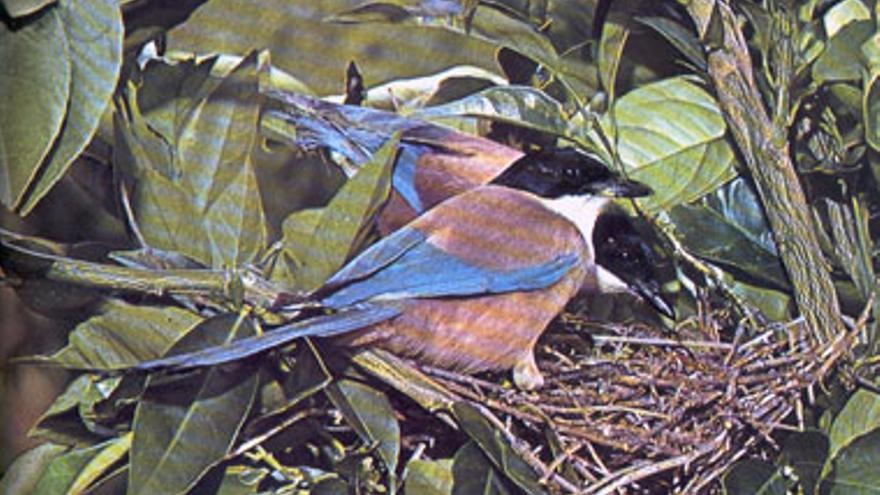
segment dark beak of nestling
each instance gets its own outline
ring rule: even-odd
[[[629,282],[630,287],[634,293],[649,304],[656,310],[664,316],[671,319],[675,320],[675,313],[671,304],[666,301],[663,297],[657,282],[652,280],[645,280],[640,278]]]
[[[627,197],[631,198],[644,197],[652,194],[653,192],[651,188],[640,182],[628,179],[618,175],[614,175],[602,180],[589,184],[590,192],[597,195],[613,197]]]

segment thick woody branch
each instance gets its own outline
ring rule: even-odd
[[[812,214],[793,166],[788,147],[785,119],[771,119],[753,77],[751,57],[734,13],[728,3],[718,0],[690,0],[685,6],[703,35],[711,31],[715,35],[721,27],[721,37],[716,39],[717,46],[706,45],[709,73],[731,133],[745,160],[746,165],[754,180],[771,226],[782,262],[792,282],[798,309],[805,319],[807,330],[816,341],[826,342],[843,331],[838,301],[826,261],[821,251]]]

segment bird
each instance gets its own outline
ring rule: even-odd
[[[550,322],[577,293],[628,292],[639,294],[664,314],[672,316],[672,310],[659,293],[643,241],[614,210],[613,197],[637,197],[650,193],[649,187],[616,174],[598,162],[578,160],[557,163],[540,160],[520,160],[487,184],[476,186],[442,201],[357,255],[300,304],[311,311],[326,312],[263,334],[210,349],[141,363],[137,368],[144,371],[177,370],[222,363],[260,353],[304,336],[326,337],[332,345],[352,349],[381,348],[422,363],[462,373],[512,371],[514,384],[522,390],[534,390],[545,383],[534,357],[535,344]],[[598,221],[611,214],[623,231],[605,234],[615,245],[612,253],[594,233]],[[615,262],[603,267],[596,262],[597,252]]]

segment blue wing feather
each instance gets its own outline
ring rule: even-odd
[[[577,256],[572,253],[562,255],[542,264],[507,271],[495,270],[466,263],[427,242],[407,247],[405,251],[378,269],[372,270],[360,269],[358,273],[371,273],[367,276],[341,287],[323,299],[322,303],[329,308],[340,308],[366,301],[391,300],[417,298],[463,296],[543,289],[559,281],[577,263]],[[358,257],[352,263],[364,261]]]

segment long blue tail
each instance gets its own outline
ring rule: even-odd
[[[322,315],[284,325],[260,335],[237,340],[226,344],[143,362],[131,369],[149,372],[166,371],[177,372],[195,368],[221,364],[239,360],[285,345],[298,338],[310,336],[327,337],[363,328],[392,318],[400,314],[400,310],[392,305],[360,304],[330,315]]]

